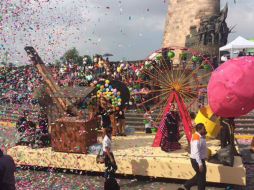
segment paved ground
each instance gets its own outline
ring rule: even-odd
[[[104,179],[100,176],[83,175],[75,174],[70,174],[55,172],[49,172],[21,170],[16,173],[17,189],[51,189],[58,190],[67,189],[82,190],[80,189],[89,190],[103,190],[103,185]],[[152,180],[139,180],[134,178],[132,179],[128,179],[118,178],[117,180],[121,187],[121,190],[162,190],[176,190],[181,185],[174,183],[160,182]],[[207,189],[212,190],[221,190],[225,188],[208,187]],[[192,188],[195,189],[197,188]]]
[[[72,174],[67,173],[67,171],[59,172],[49,169],[46,171],[38,171],[18,169],[16,173],[16,182],[17,190],[68,190],[103,190],[103,185],[104,179],[99,175],[86,175],[79,171],[77,171]],[[179,182],[178,184],[174,182],[170,181],[161,181],[154,179],[143,179],[119,177],[118,180],[122,190],[173,190],[177,189],[179,186]],[[3,149],[14,146],[15,134],[15,130],[11,129],[0,128],[0,144]],[[244,190],[242,189],[250,190],[254,190],[254,164],[247,164],[246,167],[248,175],[248,187],[240,188],[242,187],[234,187],[235,190]],[[212,187],[207,187],[207,190],[221,190],[226,188]],[[248,145],[243,145],[243,150],[247,151]],[[250,159],[247,156],[246,159]],[[197,188],[192,188],[194,190]]]

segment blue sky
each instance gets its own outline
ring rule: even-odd
[[[119,60],[123,59],[132,60],[143,59],[155,50],[161,48],[167,7],[167,0],[65,0],[22,0],[20,4],[17,0],[6,0],[0,2],[0,8],[5,14],[2,15],[2,22],[0,14],[0,60],[3,59],[4,52],[8,51],[10,55],[8,59],[16,63],[27,64],[27,58],[23,48],[26,45],[31,45],[35,47],[46,62],[52,61],[62,56],[65,51],[72,47],[76,47],[79,51],[81,55],[100,53],[111,53],[115,55],[112,59]],[[254,38],[254,0],[237,0],[236,4],[231,0],[221,0],[221,8],[228,2],[229,4],[229,13],[227,21],[229,26],[235,26],[234,33],[230,34],[229,41],[240,35],[246,38]]]

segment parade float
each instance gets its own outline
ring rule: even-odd
[[[144,176],[175,179],[188,179],[192,177],[194,173],[189,159],[188,150],[189,143],[193,130],[191,118],[189,112],[198,99],[198,94],[201,88],[206,88],[212,72],[215,72],[207,57],[199,53],[186,48],[173,47],[161,49],[157,51],[148,58],[137,71],[140,78],[137,82],[149,85],[151,88],[144,93],[151,94],[151,98],[142,103],[144,106],[151,101],[156,100],[157,103],[153,105],[151,109],[155,110],[159,109],[159,116],[155,120],[159,127],[156,135],[150,134],[135,133],[126,137],[113,137],[113,149],[118,168],[117,173],[123,175]],[[16,164],[20,166],[50,167],[54,168],[95,172],[104,172],[104,165],[96,163],[96,154],[88,153],[87,148],[98,140],[96,126],[96,119],[92,117],[87,120],[79,120],[74,117],[70,118],[60,117],[56,121],[52,126],[52,147],[33,149],[27,146],[15,146],[7,151],[14,159]],[[240,156],[235,156],[233,166],[226,166],[222,164],[207,163],[207,181],[210,182],[243,185],[246,185],[246,171]],[[172,104],[176,105],[181,117],[183,134],[180,140],[181,149],[170,152],[165,152],[161,150],[160,146],[162,134],[160,127],[165,121],[164,117],[171,108]],[[215,154],[220,148],[220,142],[214,138],[218,135],[218,128],[219,124],[216,117],[216,111],[211,103],[211,108],[202,108],[196,119],[197,122],[204,122],[208,132],[209,132],[208,145],[210,156]],[[43,63],[35,51],[29,49],[28,53],[44,79],[50,89],[55,93],[59,93],[59,89],[53,84]],[[54,101],[65,114],[69,109],[73,116],[78,116],[78,110],[67,101],[57,97]],[[181,60],[184,66],[173,68],[171,63],[175,55],[174,51],[182,51]],[[96,96],[101,96],[104,92],[104,85],[110,83],[106,82],[103,84],[99,84]],[[116,110],[118,103],[121,105],[121,100],[116,97],[114,105]],[[69,149],[63,149],[64,142]],[[84,149],[80,148],[76,148],[77,146],[84,147]],[[54,146],[54,139],[57,143]],[[149,75],[149,80],[145,79]],[[89,143],[85,140],[89,138]],[[192,65],[196,65],[194,69]]]

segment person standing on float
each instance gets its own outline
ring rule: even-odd
[[[116,162],[113,154],[112,147],[112,128],[106,128],[105,131],[105,135],[103,139],[102,144],[103,153],[105,157],[105,165],[106,169],[104,175],[105,180],[104,185],[104,190],[119,190],[120,188],[115,178],[115,175],[117,168]]]
[[[160,127],[163,135],[162,140],[160,146],[163,151],[168,152],[177,150],[181,149],[181,145],[179,142],[180,138],[179,129],[180,116],[179,115],[174,104],[172,104],[171,109],[171,111],[166,115],[163,123]]]

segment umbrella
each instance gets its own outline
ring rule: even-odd
[[[239,117],[247,114],[254,109],[254,101],[253,97],[254,91],[253,82],[254,78],[253,74],[254,70],[254,57],[250,56],[243,56],[233,59],[231,59],[221,65],[213,72],[208,85],[208,98],[209,104],[213,112],[218,116],[226,118],[235,117]]]
[[[106,53],[102,56],[105,57],[113,56],[113,54],[107,53]]]

